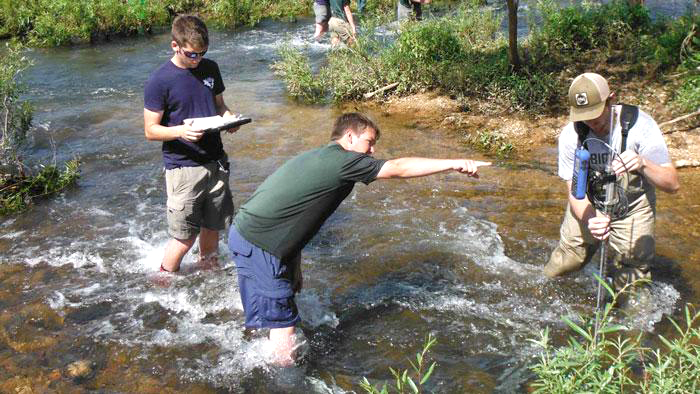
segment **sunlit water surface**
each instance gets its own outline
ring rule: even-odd
[[[83,171],[78,185],[55,198],[37,204],[28,213],[3,219],[0,228],[0,379],[19,388],[24,376],[30,386],[70,392],[77,386],[126,392],[235,392],[336,393],[357,392],[363,375],[377,382],[392,378],[387,367],[408,368],[406,357],[416,352],[429,332],[439,340],[430,355],[439,363],[427,387],[434,392],[521,392],[530,376],[527,366],[539,352],[531,342],[547,327],[560,344],[568,332],[559,317],[592,312],[596,289],[592,266],[567,278],[546,281],[540,270],[556,243],[565,197],[564,186],[555,174],[555,149],[551,147],[520,161],[498,162],[477,180],[457,174],[359,185],[304,250],[305,288],[298,298],[307,353],[299,367],[281,371],[269,366],[271,350],[263,336],[245,334],[235,272],[221,240],[221,268],[203,271],[196,266],[196,251],[186,257],[181,274],[170,276],[157,273],[165,242],[165,195],[160,144],[144,140],[142,127],[143,87],[148,75],[170,56],[166,34],[85,48],[33,50],[34,65],[25,75],[35,112],[36,138],[29,154],[32,161],[63,161],[79,155]],[[311,22],[295,24],[270,24],[232,33],[214,32],[208,56],[219,63],[227,88],[223,95],[232,110],[252,117],[255,121],[223,139],[232,164],[231,184],[238,207],[265,177],[291,156],[326,143],[337,108],[296,105],[286,97],[283,84],[268,69],[283,41],[305,48],[316,62],[329,48],[327,44],[310,44]],[[684,302],[698,302],[700,256],[697,247],[699,206],[691,191],[700,188],[700,175],[682,171],[683,191],[676,196],[660,196],[658,222],[658,259],[652,300],[644,311],[625,318],[635,328],[666,332],[663,315],[677,315]],[[452,135],[417,127],[411,119],[370,112],[383,128],[377,156],[479,157]],[[91,370],[79,379],[67,378],[66,365],[87,359]]]

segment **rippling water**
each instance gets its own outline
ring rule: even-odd
[[[143,39],[121,41],[89,48],[33,50],[35,65],[25,75],[35,112],[36,139],[29,155],[32,161],[52,160],[54,145],[59,163],[76,155],[82,159],[82,176],[77,186],[21,215],[0,221],[0,378],[7,385],[27,377],[28,384],[57,391],[71,391],[77,386],[121,392],[287,392],[340,393],[357,391],[360,378],[389,379],[388,366],[408,367],[405,357],[419,349],[427,332],[439,339],[432,355],[439,362],[430,389],[439,392],[515,392],[530,377],[525,366],[538,351],[527,341],[548,326],[560,340],[567,332],[559,316],[590,312],[594,305],[593,266],[571,277],[548,282],[540,270],[556,242],[564,201],[563,185],[555,175],[554,149],[547,147],[527,161],[501,163],[484,171],[480,181],[454,174],[403,181],[385,181],[356,188],[304,251],[305,289],[298,298],[306,344],[306,361],[298,368],[278,372],[266,364],[271,352],[264,337],[244,335],[242,311],[232,264],[224,253],[221,268],[203,271],[195,266],[195,256],[186,256],[182,274],[170,276],[157,273],[165,242],[165,194],[160,144],[143,139],[142,88],[149,74],[170,57],[167,34]],[[287,39],[319,58],[329,47],[325,44],[307,44],[312,32],[311,20],[300,24],[267,24],[233,33],[214,32],[208,56],[219,63],[227,88],[223,95],[232,110],[251,116],[255,121],[223,140],[232,162],[232,187],[238,207],[270,172],[291,156],[326,143],[337,108],[295,105],[286,98],[283,84],[268,69],[279,45]],[[690,191],[700,186],[698,173],[683,172],[683,190],[677,197],[659,196],[659,261],[650,312],[628,317],[637,328],[665,331],[662,314],[676,314],[683,302],[697,301],[698,280],[697,219],[700,208]],[[408,118],[371,113],[384,130],[376,156],[479,157],[452,135],[421,128]],[[81,379],[66,379],[66,365],[88,359],[91,372]]]

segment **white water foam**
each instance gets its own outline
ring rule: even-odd
[[[335,313],[330,308],[330,303],[327,297],[322,299],[313,289],[307,289],[300,292],[296,298],[296,302],[299,310],[299,313],[305,323],[315,328],[324,325],[334,328],[338,326],[339,320]]]

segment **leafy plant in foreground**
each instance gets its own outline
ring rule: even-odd
[[[360,384],[366,393],[375,394],[387,394],[391,392],[400,393],[423,393],[423,387],[432,375],[436,362],[432,362],[428,367],[427,354],[437,340],[429,333],[424,343],[422,351],[416,354],[416,358],[415,363],[409,359],[411,369],[406,369],[401,372],[390,367],[391,373],[395,380],[393,387],[385,384],[380,389],[372,385],[365,376]]]
[[[691,312],[693,306],[687,305],[685,309],[686,328],[682,329],[675,321],[669,319],[681,337],[671,341],[659,335],[659,339],[666,347],[665,351],[658,349],[653,351],[642,344],[643,334],[625,335],[626,327],[615,323],[612,314],[613,308],[619,297],[630,285],[616,293],[598,277],[614,299],[597,315],[598,319],[591,318],[579,324],[566,317],[562,319],[578,336],[570,336],[567,345],[554,349],[550,342],[549,331],[545,329],[539,340],[529,340],[543,349],[539,361],[530,368],[538,376],[531,385],[535,393],[573,393],[584,392],[607,393],[668,393],[672,392],[683,393],[697,392],[700,380],[700,332],[695,326],[700,318],[700,313]]]

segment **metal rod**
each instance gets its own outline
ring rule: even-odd
[[[605,177],[613,173],[612,167],[612,163],[614,155],[614,148],[612,142],[614,127],[614,107],[610,104],[610,116],[608,136],[609,155],[605,170]],[[602,214],[611,217],[613,204],[615,199],[615,182],[608,182],[605,186],[605,200]],[[596,313],[594,332],[594,345],[596,344],[599,330],[602,299],[602,293],[603,289],[602,282],[598,281],[597,297],[596,302]],[[601,280],[606,280],[607,252],[608,241],[607,238],[601,241],[599,271]]]

